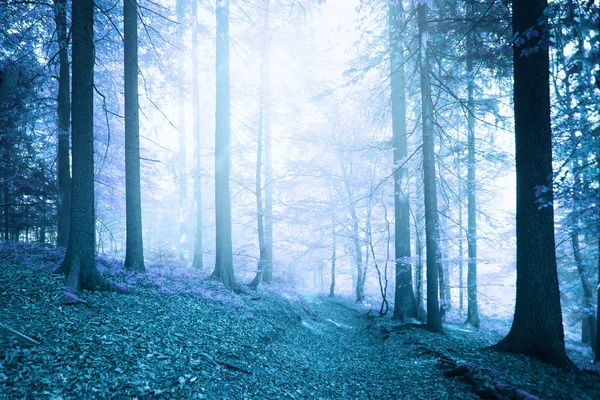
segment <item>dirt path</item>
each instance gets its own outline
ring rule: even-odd
[[[372,319],[365,315],[366,311],[355,308],[352,303],[320,297],[307,299],[312,310],[310,317],[301,321],[301,328],[289,331],[278,341],[270,346],[271,356],[283,364],[283,376],[278,377],[285,382],[286,394],[298,398],[339,399],[412,399],[479,398],[471,394],[467,385],[443,378],[437,368],[435,357],[424,357],[418,352],[413,352],[412,346],[400,346],[388,343],[385,335]],[[264,387],[266,396],[269,388]],[[276,391],[282,389],[273,387]]]

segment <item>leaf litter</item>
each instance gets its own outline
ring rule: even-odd
[[[20,247],[13,252],[3,252],[0,266],[0,399],[370,399],[480,399],[467,379],[444,377],[443,358],[493,369],[501,380],[540,398],[600,399],[600,377],[591,375],[570,373],[519,355],[505,354],[483,349],[501,337],[497,333],[482,331],[469,332],[458,325],[449,324],[441,336],[413,326],[400,326],[390,319],[373,316],[369,309],[348,299],[319,296],[302,296],[282,285],[261,286],[258,291],[238,294],[231,293],[196,271],[151,267],[145,276],[128,275],[122,271],[119,263],[104,259],[98,261],[103,273],[133,289],[131,294],[85,292],[82,296],[87,304],[60,304],[63,278],[50,273],[62,259],[56,251],[35,252]]]

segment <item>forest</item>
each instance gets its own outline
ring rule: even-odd
[[[0,0],[0,399],[555,399],[600,399],[600,2],[585,0]]]

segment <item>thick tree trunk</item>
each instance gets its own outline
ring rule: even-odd
[[[66,276],[65,285],[71,290],[76,292],[83,289],[98,290],[116,290],[120,288],[104,279],[99,273],[95,265],[95,224],[94,189],[93,87],[94,55],[93,30],[93,16],[94,4],[93,0],[78,0],[72,2],[72,128],[72,187],[71,224],[69,238],[65,258],[60,269]]]
[[[176,0],[176,10],[178,26],[178,41],[179,55],[177,64],[178,82],[177,88],[178,94],[178,174],[179,196],[179,244],[178,242],[180,260],[184,260],[187,239],[186,230],[186,217],[187,181],[186,160],[185,105],[185,72],[184,68],[185,62],[185,46],[184,42],[185,32],[185,0]]]
[[[439,242],[439,222],[437,206],[434,142],[433,106],[431,95],[431,91],[428,52],[427,25],[427,5],[420,2],[418,6],[419,52],[419,60],[421,83],[422,117],[423,131],[423,165],[424,187],[425,220],[426,230],[427,276],[427,328],[434,332],[442,332],[442,326],[438,295],[438,276],[440,257],[438,246]]]
[[[230,90],[229,67],[229,0],[218,0],[216,10],[216,107],[215,148],[215,203],[216,217],[216,258],[215,269],[212,275],[222,281],[227,288],[234,289],[235,281],[233,266],[231,205],[230,196],[230,166],[231,162],[230,153]]]
[[[192,265],[195,269],[202,270],[204,266],[203,263],[203,221],[202,216],[201,163],[201,142],[200,119],[200,104],[199,81],[198,72],[199,74],[198,51],[198,0],[192,0],[192,83],[193,105],[193,133],[195,144],[195,157],[194,190],[196,223],[194,247],[194,257]]]
[[[517,267],[516,300],[514,320],[508,335],[493,347],[500,350],[525,354],[562,367],[574,367],[565,352],[559,288],[555,250],[553,201],[552,190],[552,137],[550,117],[549,62],[548,50],[541,49],[527,56],[521,56],[522,47],[514,45],[514,101],[516,148],[517,192]],[[521,33],[537,24],[547,5],[546,0],[513,0],[513,29],[515,33]]]
[[[124,0],[124,87],[125,109],[125,138],[126,206],[126,252],[124,266],[128,271],[145,272],[143,250],[140,169],[139,120],[138,81],[138,57],[137,6],[137,0]]]
[[[394,319],[402,321],[417,317],[417,305],[413,290],[410,242],[410,216],[408,186],[408,170],[407,166],[399,167],[406,160],[407,152],[406,109],[405,86],[403,29],[404,19],[404,11],[401,1],[389,1],[388,19],[390,58],[391,103],[394,155],[394,221],[395,239],[394,243],[395,255],[395,278]]]
[[[54,0],[54,10],[59,49],[59,64],[58,95],[57,99],[58,103],[57,113],[58,121],[58,130],[57,169],[59,193],[58,210],[57,239],[57,246],[66,247],[69,235],[71,191],[71,179],[70,170],[69,147],[70,109],[70,80],[68,53],[67,26],[67,0]]]
[[[468,145],[467,168],[467,223],[468,227],[467,236],[468,265],[467,280],[467,288],[468,306],[466,323],[478,328],[480,324],[479,317],[477,299],[477,242],[476,219],[476,184],[475,135],[474,80],[473,62],[474,32],[472,31],[468,34],[467,41],[467,59],[466,63],[467,75],[467,105]],[[469,14],[473,17],[473,4],[469,4]]]

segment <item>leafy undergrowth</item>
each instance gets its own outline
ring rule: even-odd
[[[493,334],[468,332],[451,324],[442,336],[412,327],[400,328],[388,319],[375,317],[364,308],[346,299],[331,299],[319,296],[303,297],[282,286],[263,287],[247,294],[232,294],[200,274],[187,270],[166,270],[152,266],[145,276],[127,275],[111,260],[98,260],[103,273],[133,289],[131,294],[85,292],[82,296],[88,304],[61,305],[62,278],[50,273],[60,260],[60,254],[53,251],[20,251],[19,257],[6,252],[0,268],[0,398],[83,399],[273,399],[278,398],[319,399],[390,398],[415,399],[478,398],[469,384],[458,378],[445,378],[438,360],[442,354],[459,362],[473,362],[496,370],[503,381],[543,398],[600,398],[600,380],[595,376],[570,374],[524,357],[480,350],[496,339]]]

